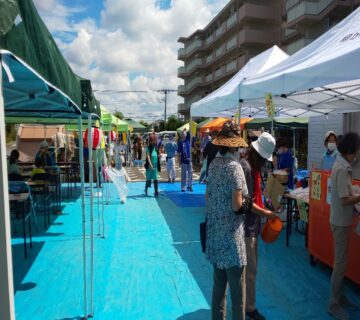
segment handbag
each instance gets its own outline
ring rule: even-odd
[[[204,222],[200,223],[200,240],[202,251],[203,252],[205,253],[206,243],[206,227],[207,221],[205,220]]]
[[[251,197],[247,196],[243,196],[243,200],[241,208],[238,210],[233,212],[237,215],[241,215],[246,214],[246,213],[251,211],[253,204],[253,199]]]

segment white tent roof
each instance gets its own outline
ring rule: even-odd
[[[249,60],[247,64],[239,71],[227,82],[222,86],[201,100],[196,102],[191,105],[191,116],[208,116],[212,114],[218,117],[219,112],[236,108],[239,102],[239,92],[238,90],[239,86],[244,79],[250,76],[258,74],[272,67],[287,58],[289,56],[276,45],[271,48],[261,53],[255,57]]]
[[[261,69],[262,72],[248,73],[244,75],[233,94],[231,102],[226,103],[226,96],[210,100],[209,96],[192,105],[192,116],[227,116],[234,115],[237,111],[237,104],[240,97],[243,101],[242,116],[265,117],[265,97],[266,93],[272,93],[277,112],[276,116],[310,116],[333,113],[342,113],[360,110],[360,7],[341,22],[310,44],[293,55],[268,68]],[[210,101],[206,102],[208,97]],[[220,91],[220,87],[216,92]]]
[[[323,113],[336,112],[346,112],[360,110],[360,7],[341,22],[310,44],[282,62],[260,74],[254,75],[244,80],[240,87],[240,95],[243,100],[264,99],[266,93],[272,92],[276,105],[289,105],[293,108],[301,107],[307,110]]]

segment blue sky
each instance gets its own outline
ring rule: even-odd
[[[34,0],[39,12],[71,67],[78,74],[91,80],[97,97],[110,111],[119,110],[125,114],[139,120],[144,119],[150,121],[163,117],[163,95],[155,91],[161,89],[175,89],[184,82],[177,77],[177,68],[183,64],[177,60],[177,52],[181,45],[176,40],[181,36],[187,36],[199,28],[203,28],[222,7],[229,1],[227,0],[85,0]],[[177,113],[177,105],[184,100],[174,93],[169,95],[168,102],[168,115]],[[133,93],[117,93],[126,90],[148,90],[145,94]]]

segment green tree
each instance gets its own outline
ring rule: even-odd
[[[166,128],[170,131],[174,131],[178,128],[182,126],[185,122],[179,119],[174,115],[171,115],[167,120]]]
[[[115,111],[113,114],[114,116],[121,120],[125,119],[124,118],[124,116],[122,112],[120,111]]]
[[[5,133],[6,131],[6,143],[8,143],[16,140],[16,135],[17,133],[15,124],[6,124]]]

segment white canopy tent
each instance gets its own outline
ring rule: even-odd
[[[342,112],[360,111],[360,70],[359,66],[360,56],[360,7],[337,25],[307,46],[285,60],[261,73],[253,75],[244,80],[239,87],[239,96],[253,106],[268,93],[272,93],[276,105],[280,107],[301,108],[307,111],[323,114],[334,112]]]
[[[205,98],[191,105],[191,116],[233,116],[238,110],[239,101],[243,101],[241,111],[243,116],[252,117],[266,117],[265,99],[266,93],[272,93],[273,101],[277,109],[275,117],[300,117],[360,111],[360,70],[357,66],[360,56],[360,7],[337,25],[313,42],[290,57],[281,58],[281,54],[274,47],[251,59],[243,69],[223,86]]]
[[[249,60],[247,64],[239,71],[227,82],[222,86],[201,100],[196,102],[191,105],[191,116],[220,116],[220,112],[227,110],[236,110],[239,103],[240,96],[239,95],[239,87],[241,84],[247,77],[261,73],[286,59],[289,56],[276,45],[271,48],[261,53],[255,57]]]

